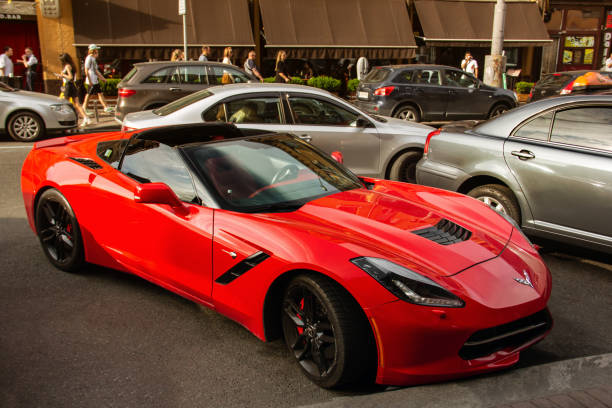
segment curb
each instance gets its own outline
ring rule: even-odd
[[[561,397],[572,397],[577,391],[586,390],[590,393],[595,387],[600,396],[597,402],[602,406],[612,406],[612,353],[556,362],[524,368],[509,369],[500,373],[454,382],[394,389],[380,393],[350,397],[337,397],[328,402],[305,406],[309,408],[366,407],[407,407],[432,408],[461,407],[478,408],[493,407],[522,402],[516,407],[536,407],[528,401],[550,397],[553,402]],[[589,406],[578,404],[546,405],[544,406]]]

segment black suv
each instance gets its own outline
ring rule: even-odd
[[[443,121],[467,119],[484,119],[498,115],[517,106],[516,94],[512,91],[486,85],[472,75],[456,68],[440,65],[397,65],[375,67],[358,86],[355,105],[368,112],[417,122],[422,121]]]
[[[166,61],[162,62],[151,62],[134,64],[134,68],[124,77],[118,85],[118,94],[116,116],[121,121],[127,113],[157,108],[189,94],[206,88],[210,86],[221,85],[225,83],[246,83],[250,81],[258,82],[256,78],[236,66],[214,62],[183,61],[173,62]]]

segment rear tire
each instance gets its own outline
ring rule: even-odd
[[[336,283],[325,277],[309,274],[296,276],[289,284],[284,294],[281,313],[282,326],[286,344],[305,375],[315,383],[324,388],[333,388],[356,383],[372,383],[376,372],[376,350],[372,333],[366,318],[360,307],[350,295]]]
[[[514,195],[510,189],[505,186],[497,184],[487,184],[475,188],[469,191],[467,195],[482,201],[496,211],[509,216],[516,221],[518,225],[521,225],[521,221],[520,208]]]
[[[410,105],[404,105],[397,109],[394,113],[393,117],[400,119],[413,122],[420,122],[421,118],[418,109]]]
[[[389,177],[391,180],[412,183],[416,183],[416,166],[418,162],[422,157],[422,152],[418,151],[409,151],[403,153],[398,157],[395,160],[392,165],[389,173]]]
[[[8,122],[7,127],[10,136],[15,140],[21,142],[32,142],[41,138],[45,133],[45,128],[43,122],[38,115],[32,112],[19,112],[13,115],[12,115]]]
[[[502,114],[510,109],[506,104],[496,104],[491,110],[489,114],[489,118],[493,118],[498,116]]]

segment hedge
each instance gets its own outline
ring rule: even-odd
[[[108,79],[104,82],[100,82],[101,89],[104,95],[107,96],[117,96],[118,92],[117,90],[117,86],[121,79]]]
[[[359,85],[359,79],[355,78],[354,79],[350,79],[347,83],[347,90],[350,92],[355,92],[357,89]]]
[[[526,94],[530,93],[531,89],[533,88],[534,84],[533,82],[529,82],[521,81],[516,84],[516,92],[520,94]]]
[[[307,85],[315,87],[322,89],[332,92],[338,91],[341,85],[341,81],[337,79],[331,77],[325,76],[319,76],[308,79]]]

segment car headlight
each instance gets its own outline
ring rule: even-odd
[[[529,238],[527,237],[518,224],[513,218],[506,214],[501,213],[494,210],[495,212],[501,216],[513,226],[515,230],[517,230],[523,237],[529,245],[535,249],[536,248]]]
[[[70,105],[66,104],[52,104],[54,105],[50,105],[50,109],[53,111],[57,112],[70,113],[72,112]]]
[[[408,302],[420,305],[442,307],[463,307],[465,304],[460,298],[451,293],[435,282],[419,274],[385,259],[368,257],[351,258],[351,262],[370,275],[384,287],[399,298]]]

